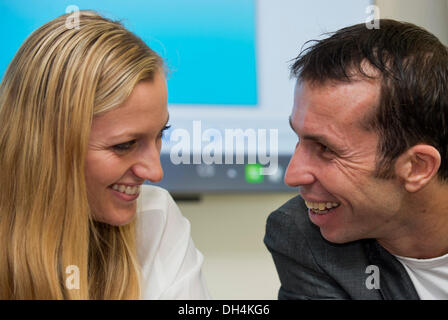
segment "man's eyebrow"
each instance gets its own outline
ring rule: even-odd
[[[291,115],[289,118],[289,123],[292,130],[296,133],[299,138],[299,140],[309,140],[317,142],[327,146],[331,148],[337,149],[337,146],[336,146],[328,140],[326,136],[315,134],[307,134],[299,135],[297,131],[295,130],[293,125],[292,122]]]
[[[296,133],[297,133],[293,126],[291,116],[289,116],[288,121],[289,119],[289,124],[292,130]]]

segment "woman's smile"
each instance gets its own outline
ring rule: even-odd
[[[130,186],[115,184],[111,185],[113,186],[108,187],[114,196],[124,201],[129,202],[135,201],[139,196],[140,194],[141,185]]]

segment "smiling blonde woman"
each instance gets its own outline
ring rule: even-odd
[[[191,240],[189,223],[181,214],[173,200],[165,190],[143,184],[144,180],[159,181],[163,175],[160,163],[160,139],[168,120],[166,84],[162,59],[142,41],[119,24],[89,11],[81,11],[79,28],[66,27],[67,15],[59,17],[36,30],[22,45],[6,72],[0,87],[0,273],[0,299],[204,299],[209,297],[201,274],[202,256]],[[67,276],[78,277],[69,286]],[[66,270],[77,270],[74,275]]]

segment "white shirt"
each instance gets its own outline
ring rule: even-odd
[[[193,299],[211,299],[201,272],[201,268],[203,261],[203,256],[195,247],[190,234],[190,223],[182,214],[169,193],[160,187],[142,185],[140,195],[137,201],[137,251],[142,273],[142,299],[159,299],[163,300],[180,299],[186,300]]]
[[[421,300],[444,300],[448,299],[448,254],[443,256],[430,259],[419,259],[397,256],[395,256],[404,266],[410,277]]]

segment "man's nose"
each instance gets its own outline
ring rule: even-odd
[[[290,160],[288,167],[286,171],[284,180],[286,184],[292,187],[302,186],[312,184],[315,180],[312,170],[313,166],[310,156],[304,148],[299,144],[296,148],[294,153]]]

